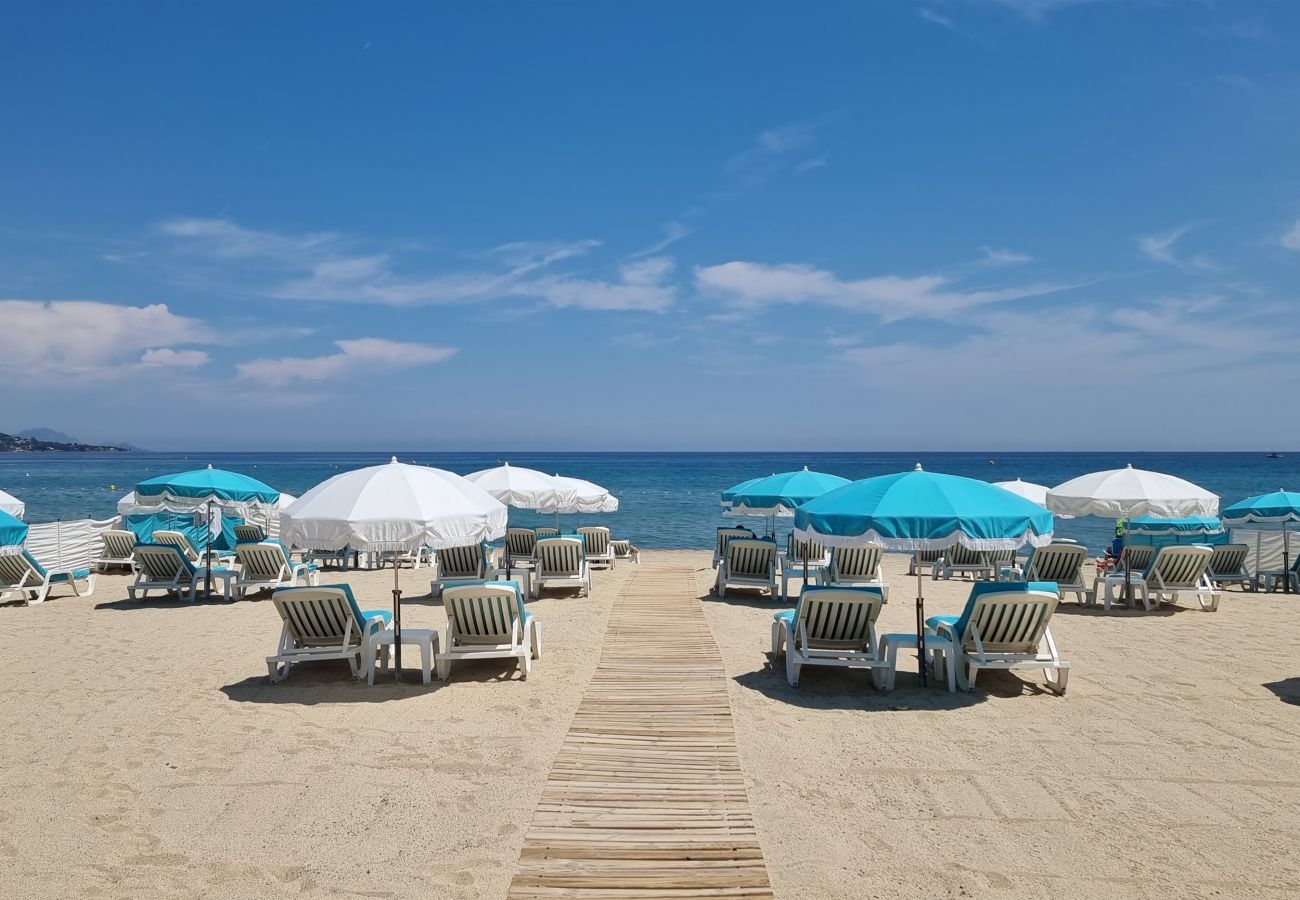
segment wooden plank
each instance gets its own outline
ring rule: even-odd
[[[512,900],[551,898],[621,898],[641,900],[703,898],[763,899],[773,897],[741,773],[720,654],[694,593],[694,574],[689,568],[647,565],[634,575],[614,603],[598,666],[553,766],[525,840],[508,897]]]

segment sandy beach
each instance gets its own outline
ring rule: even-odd
[[[772,886],[779,897],[1288,897],[1300,893],[1300,867],[1293,850],[1300,823],[1300,672],[1288,637],[1300,629],[1300,600],[1228,591],[1215,615],[1186,606],[1106,614],[1063,603],[1051,627],[1075,669],[1065,699],[1042,690],[1041,673],[984,674],[970,695],[916,687],[909,656],[893,693],[876,693],[865,673],[807,669],[797,690],[767,660],[772,601],[749,593],[714,599],[707,552],[651,551],[636,565],[597,574],[591,598],[553,595],[530,605],[545,629],[545,654],[525,683],[511,665],[484,662],[458,665],[449,684],[418,685],[410,650],[406,684],[352,682],[343,662],[297,668],[280,686],[267,683],[264,657],[274,649],[280,619],[266,597],[238,603],[127,602],[124,575],[101,576],[92,598],[59,596],[40,606],[0,608],[11,648],[0,665],[5,697],[0,712],[0,895],[13,898],[504,897],[550,768],[597,663],[611,602],[638,573],[666,564],[693,566],[706,620],[722,652],[740,759]],[[885,569],[892,591],[881,630],[911,631],[913,587],[902,557],[888,556]],[[429,572],[404,570],[406,626],[445,627],[442,607],[425,596]],[[387,607],[392,573],[326,573],[323,582],[347,581],[369,607]],[[958,612],[968,585],[926,580],[929,611]]]

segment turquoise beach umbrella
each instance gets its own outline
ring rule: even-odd
[[[811,471],[806,466],[801,470],[788,472],[752,479],[735,486],[723,493],[723,504],[730,509],[729,515],[762,515],[793,516],[795,508],[834,489],[850,484],[849,480],[835,475]]]
[[[1182,536],[1205,536],[1224,534],[1223,524],[1217,516],[1189,516],[1174,518],[1165,518],[1153,516],[1141,516],[1127,520],[1130,533],[1151,536],[1177,535]]]
[[[152,478],[138,483],[135,487],[136,499],[142,503],[156,503],[171,500],[202,500],[227,501],[233,503],[276,503],[281,493],[258,480],[242,474],[214,468],[210,465],[206,468]]]
[[[21,552],[28,533],[28,525],[7,512],[0,511],[0,554],[13,555]]]
[[[1254,524],[1280,524],[1283,536],[1283,572],[1288,573],[1290,568],[1289,537],[1287,527],[1289,523],[1300,522],[1300,492],[1281,490],[1248,498],[1233,504],[1220,512],[1223,523],[1231,525]],[[1284,592],[1291,593],[1291,578],[1283,574]]]
[[[1047,509],[990,483],[953,475],[925,472],[918,464],[913,471],[859,480],[829,492],[798,507],[794,518],[797,537],[836,546],[852,546],[874,541],[886,549],[906,551],[945,549],[959,543],[977,551],[1015,549],[1027,543],[1040,547],[1050,542],[1054,519]],[[916,607],[920,684],[926,684],[923,585],[918,565]]]

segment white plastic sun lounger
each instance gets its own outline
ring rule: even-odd
[[[525,608],[522,591],[515,580],[449,587],[443,591],[443,600],[448,619],[448,630],[436,658],[439,679],[449,680],[453,662],[460,660],[494,658],[517,658],[521,677],[526,680],[531,672],[531,660],[542,658],[541,625]]]
[[[781,585],[780,597],[788,600],[789,594],[788,586],[790,579],[797,578],[804,582],[804,586],[817,583],[821,568],[829,563],[830,557],[825,546],[818,542],[799,540],[793,532],[789,535],[786,551],[778,555],[778,568],[780,573]]]
[[[755,534],[748,528],[740,527],[719,527],[717,531],[716,542],[712,565],[714,569],[718,568],[723,558],[727,544],[732,538],[756,538]]]
[[[1056,582],[1058,594],[1074,593],[1079,604],[1086,604],[1088,591],[1083,578],[1083,566],[1087,557],[1087,549],[1079,544],[1054,542],[1045,546],[1034,549],[1029,558],[1024,579],[1029,582]]]
[[[100,533],[101,545],[101,554],[95,562],[95,566],[98,570],[102,571],[110,567],[125,567],[133,570],[135,562],[132,551],[138,542],[136,535],[128,530],[109,529]]]
[[[888,587],[884,582],[881,562],[883,551],[879,545],[871,543],[862,546],[846,547],[836,547],[832,549],[829,563],[818,572],[818,583],[824,586],[849,587],[879,587],[886,602],[888,595]]]
[[[88,568],[71,568],[47,569],[25,550],[21,553],[0,555],[0,601],[19,593],[26,605],[40,604],[46,600],[55,586],[68,585],[76,596],[93,593],[95,578],[94,572]],[[85,592],[77,585],[84,582]]]
[[[203,573],[188,559],[180,548],[172,544],[137,544],[133,551],[137,575],[134,583],[127,588],[129,598],[133,601],[147,598],[151,592],[176,593],[180,598],[191,602],[195,600],[197,584]]]
[[[719,597],[725,598],[727,586],[767,588],[774,598],[778,598],[777,587],[777,547],[774,541],[765,539],[733,537],[726,542],[725,554],[718,568],[715,583],[715,590]]]
[[[888,663],[881,653],[874,626],[885,600],[881,587],[857,587],[853,588],[804,586],[795,609],[775,612],[772,625],[772,655],[785,655],[786,678],[791,686],[798,686],[801,667],[813,665],[867,668],[877,689],[881,688]]]
[[[534,597],[540,596],[542,590],[552,586],[579,587],[584,594],[589,596],[591,589],[591,573],[585,556],[584,545],[582,539],[550,537],[538,539],[535,549],[535,565],[532,577],[532,588]]]
[[[934,562],[932,579],[950,579],[955,575],[972,575],[978,579],[992,579],[996,577],[997,565],[990,552],[970,549],[960,544],[955,544],[943,551],[943,556]]]
[[[920,550],[914,552],[909,562],[908,576],[915,577],[918,573],[923,574],[928,570],[933,577],[935,565],[944,556],[945,550]]]
[[[576,532],[584,540],[584,550],[588,564],[592,567],[613,568],[615,564],[615,554],[611,543],[609,528],[601,526],[579,527]]]
[[[233,526],[233,530],[235,538],[237,544],[246,543],[260,543],[267,540],[267,536],[262,526],[251,523],[241,523]]]
[[[435,550],[436,575],[431,582],[431,595],[437,597],[447,588],[451,586],[484,581],[488,575],[488,566],[484,547],[477,543]]]
[[[309,585],[318,585],[319,574],[315,563],[300,563],[292,561],[285,547],[277,541],[262,542],[236,545],[235,554],[240,568],[234,589],[235,597],[240,598],[252,592],[283,587],[297,587],[300,578],[305,579]]]
[[[1142,577],[1133,579],[1133,584],[1141,594],[1145,608],[1150,611],[1163,602],[1175,602],[1181,593],[1194,593],[1203,611],[1217,611],[1221,594],[1210,578],[1208,569],[1213,553],[1211,547],[1198,545],[1173,545],[1160,548],[1150,567]]]
[[[956,683],[964,690],[973,690],[979,669],[1002,669],[1034,668],[1043,670],[1049,691],[1064,696],[1071,664],[1060,656],[1048,626],[1059,600],[1054,583],[993,582],[973,585],[965,608],[960,616],[939,616],[928,618],[927,629],[951,643],[955,653]]]
[[[1210,580],[1217,586],[1233,583],[1241,584],[1247,589],[1253,589],[1256,579],[1246,570],[1246,562],[1251,548],[1245,544],[1222,544],[1213,546],[1213,553],[1209,565]]]
[[[324,585],[309,587],[282,588],[275,591],[272,601],[283,622],[276,653],[266,658],[271,683],[283,681],[293,666],[302,662],[337,659],[347,659],[354,679],[365,679],[373,668],[379,636],[386,628],[391,615],[385,611],[361,611],[348,585]]]
[[[152,533],[153,544],[164,545],[170,545],[179,548],[189,561],[197,565],[203,562],[202,556],[184,533],[172,530],[159,530]],[[213,549],[208,552],[214,565],[233,561],[234,556],[232,552]]]
[[[505,542],[504,565],[509,568],[520,567],[532,567],[537,534],[534,529],[528,528],[511,527],[507,529]]]

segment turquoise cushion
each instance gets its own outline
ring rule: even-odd
[[[90,574],[90,569],[76,569],[70,573],[60,573],[50,576],[51,583],[58,582],[66,582],[72,580],[84,580],[88,578]]]
[[[369,610],[361,610],[362,617],[367,620],[376,619],[382,621],[386,627],[392,621],[393,615],[391,611],[387,610],[380,610],[373,609]]]
[[[1056,582],[993,582],[985,581],[973,583],[964,609],[959,616],[939,616],[931,617],[926,620],[927,627],[934,627],[929,623],[944,620],[955,623],[954,629],[957,640],[961,640],[964,636],[976,602],[981,596],[994,593],[1041,591],[1060,596]]]
[[[47,573],[41,564],[25,549],[22,554],[24,558],[31,567],[42,579],[46,577]]]

